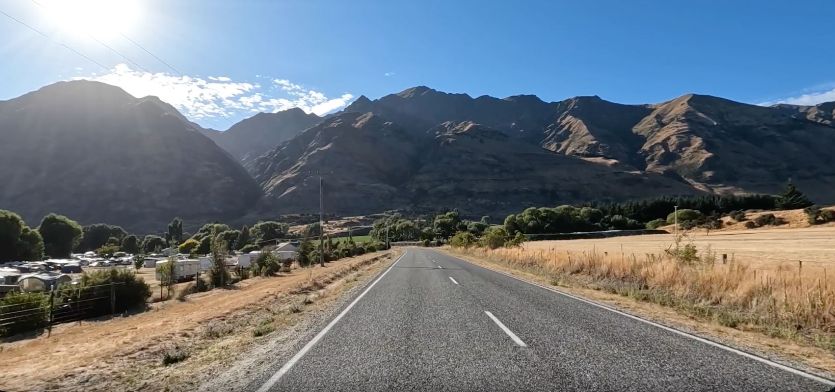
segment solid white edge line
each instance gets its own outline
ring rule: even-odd
[[[454,284],[459,285],[459,284],[454,278],[450,277],[449,278]]]
[[[320,340],[328,333],[330,329],[342,319],[351,309],[361,299],[408,253],[404,252],[394,263],[374,281],[337,316],[323,329],[286,363],[258,389],[257,392],[265,392],[270,390],[280,379],[284,375]]]
[[[485,311],[488,317],[490,318],[518,345],[522,347],[527,347],[526,343],[523,341],[514,333],[489,311]]]
[[[460,258],[449,256],[480,268],[498,273],[514,279],[564,296],[579,301],[607,310],[632,319],[657,327],[679,335],[743,356],[797,375],[804,377],[831,387],[835,385],[835,381],[806,372],[738,349],[707,339],[682,331],[639,317],[593,301],[576,296],[554,288],[520,278],[508,273],[484,267]]]

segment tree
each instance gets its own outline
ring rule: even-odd
[[[311,255],[314,250],[313,245],[307,236],[301,242],[299,247],[298,254],[298,259],[300,266],[305,267],[313,264],[313,260],[311,259]]]
[[[457,248],[460,247],[467,248],[476,244],[477,240],[475,236],[471,233],[464,231],[461,232],[457,232],[454,236],[452,236],[449,241],[450,245]]]
[[[137,236],[133,235],[127,235],[122,241],[121,246],[121,250],[127,253],[136,254],[140,253],[140,246],[139,241]]]
[[[192,238],[191,238],[179,245],[179,253],[188,254],[192,253],[193,251],[199,247],[200,243],[200,242]]]
[[[211,236],[211,248],[212,266],[209,272],[211,283],[216,287],[224,287],[230,282],[230,276],[225,265],[225,260],[228,249],[228,245],[221,234],[215,229]]]
[[[183,240],[183,222],[179,217],[175,217],[168,225],[168,229],[167,234],[170,239],[177,243],[181,243]]]
[[[226,251],[231,251],[234,249],[235,243],[241,232],[237,230],[228,230],[218,234],[221,240],[225,243],[227,247]]]
[[[805,208],[813,205],[813,203],[801,192],[797,189],[793,183],[789,182],[787,185],[785,191],[776,197],[775,205],[777,209],[784,210]]]
[[[456,233],[458,226],[461,221],[457,211],[451,211],[446,213],[438,215],[434,218],[433,227],[434,233],[438,238],[447,239]],[[464,230],[466,230],[465,226]]]
[[[159,250],[165,248],[166,244],[165,240],[161,237],[157,235],[146,235],[142,243],[142,248],[145,254],[153,253]]]
[[[97,255],[101,257],[112,257],[115,253],[119,251],[119,246],[113,245],[108,244],[103,246],[96,250]]]
[[[235,249],[240,250],[245,246],[250,244],[250,231],[248,226],[244,225],[241,229],[240,233],[238,237],[235,242]]]
[[[250,234],[252,237],[254,243],[261,244],[267,241],[278,239],[286,237],[289,227],[287,224],[273,221],[262,221],[254,225],[250,230]]]
[[[199,245],[194,251],[194,253],[198,254],[205,255],[211,252],[211,248],[212,238],[210,234],[209,236],[203,237],[200,241]]]
[[[104,224],[91,224],[83,227],[83,233],[82,238],[76,248],[79,251],[83,252],[95,250],[107,244],[110,238],[117,238],[119,245],[127,234],[125,230],[119,226],[116,226]]]
[[[504,228],[500,227],[490,227],[484,231],[484,233],[481,239],[481,244],[487,248],[494,249],[505,246],[506,243],[510,238]]]
[[[44,255],[44,242],[39,232],[24,225],[18,243],[17,251],[18,253],[16,259],[22,261],[31,261],[42,260]]]
[[[0,210],[0,262],[15,260],[20,252],[18,249],[20,239],[24,225],[24,223],[20,216],[10,211]]]
[[[83,232],[81,226],[76,222],[64,216],[55,214],[49,214],[43,218],[38,230],[43,239],[46,255],[52,258],[68,258],[73,250],[80,240]]]

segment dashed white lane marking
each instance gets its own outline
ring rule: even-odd
[[[506,272],[483,267],[459,258],[455,258],[461,261],[482,269],[494,272],[527,284],[535,286],[555,293],[620,315],[667,331],[721,349],[762,363],[820,383],[831,387],[835,386],[835,381],[815,375],[750,353],[679,330],[621,311],[606,305],[582,298],[557,289],[523,279]]]
[[[522,347],[527,347],[526,343],[523,341],[514,333],[489,311],[485,311],[488,317],[489,317],[518,345]]]
[[[297,353],[259,388],[257,392],[268,392],[280,379],[284,375],[319,341],[327,334],[329,330],[345,316],[352,308],[357,303],[390,271],[407,253],[404,253],[381,275],[373,282],[352,302],[335,318]]]
[[[454,284],[459,285],[459,284],[454,278],[450,277],[449,278]]]

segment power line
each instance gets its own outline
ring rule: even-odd
[[[26,23],[16,18],[1,10],[0,9],[0,13],[1,13],[10,19],[24,26],[54,43],[59,45],[81,57],[102,68],[106,71],[109,71],[109,68],[95,60],[73,48],[62,42],[57,41],[48,35]]]
[[[123,38],[130,42],[137,47],[141,49],[161,63],[163,64],[180,76],[183,74],[167,62],[162,59],[126,35],[120,32],[120,34]]]

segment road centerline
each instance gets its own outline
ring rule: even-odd
[[[459,284],[454,278],[450,277],[449,278],[454,284],[459,285]]]
[[[504,324],[495,316],[491,312],[485,311],[486,315],[496,324],[518,345],[522,347],[527,347],[527,344],[523,341]]]

